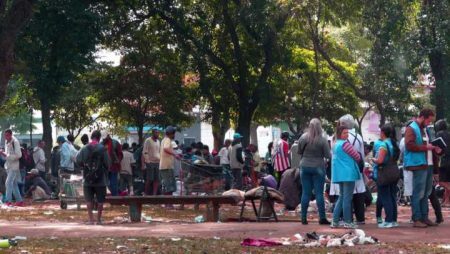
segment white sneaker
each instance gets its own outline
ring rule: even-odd
[[[379,224],[378,223],[378,228],[392,228],[394,227],[393,223],[389,222],[384,222]]]

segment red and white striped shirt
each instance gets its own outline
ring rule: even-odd
[[[282,172],[289,168],[290,168],[289,155],[289,145],[286,140],[281,139],[278,143],[277,147],[275,150],[274,159],[273,159],[275,171],[276,169],[278,172]]]

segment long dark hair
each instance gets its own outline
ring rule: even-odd
[[[396,162],[399,158],[400,152],[400,150],[397,143],[396,132],[395,128],[391,125],[390,124],[386,124],[381,127],[381,132],[383,132],[387,138],[390,138],[392,144],[394,149],[393,154],[393,158]]]

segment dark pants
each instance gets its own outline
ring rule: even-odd
[[[314,190],[320,219],[326,219],[325,211],[324,198],[324,194],[325,170],[322,168],[301,167],[301,175],[302,188],[302,192],[300,200],[301,200],[301,217],[306,220],[308,207],[311,199],[312,193],[313,188]]]
[[[397,220],[397,204],[396,200],[397,192],[397,188],[396,184],[392,184],[390,185],[385,185],[381,186],[379,185],[377,186],[378,192],[377,203],[377,217],[381,217],[381,208],[384,208],[386,216],[385,221],[388,222],[396,222]],[[378,200],[381,200],[379,204]]]
[[[237,168],[233,168],[235,169],[232,169],[233,181],[232,188],[235,189],[242,190],[243,184],[242,169]]]
[[[443,221],[443,217],[442,212],[441,205],[437,197],[435,189],[435,185],[434,187],[433,185],[431,193],[429,197],[429,199],[434,210],[437,222],[438,221]]]
[[[353,201],[352,199],[353,205],[353,209],[356,219],[357,222],[364,222],[365,220],[365,193],[356,193],[354,194],[353,195]]]
[[[229,190],[231,188],[233,181],[233,176],[231,172],[230,165],[228,164],[224,164],[220,165],[222,166],[223,173],[225,180],[225,190]]]
[[[112,196],[117,196],[118,194],[118,188],[119,190],[118,181],[118,172],[109,172],[109,189],[111,193]]]

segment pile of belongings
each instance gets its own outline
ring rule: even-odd
[[[268,239],[256,239],[248,238],[243,240],[241,244],[243,246],[251,246],[264,247],[268,246],[289,245],[296,245],[309,248],[318,247],[328,247],[326,248],[343,246],[346,247],[352,247],[356,245],[373,244],[378,243],[378,239],[366,235],[364,231],[360,229],[355,229],[340,236],[332,234],[318,234],[315,232],[307,233],[303,236],[300,234],[296,234],[292,237],[288,238],[282,238],[278,240]]]

